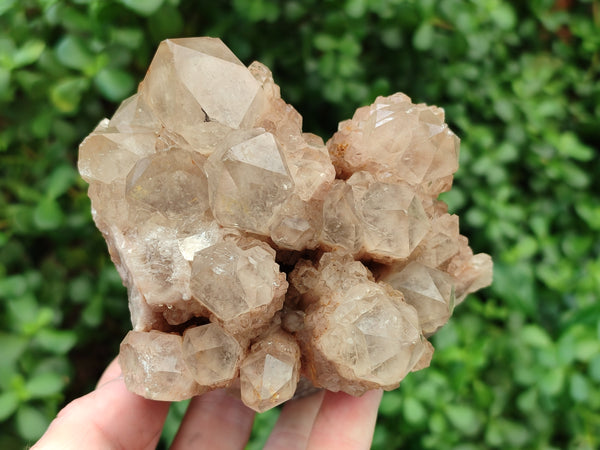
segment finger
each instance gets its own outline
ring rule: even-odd
[[[324,391],[319,392],[296,400],[288,401],[283,407],[281,413],[264,447],[265,450],[277,450],[281,449],[290,450],[300,450],[306,449],[311,430],[320,407],[324,396]]]
[[[360,450],[369,449],[371,444],[376,420],[378,407],[382,396],[382,390],[376,390],[365,393],[362,397],[354,397],[342,392],[326,392],[320,409],[314,424],[307,447],[310,450],[326,449],[331,450],[339,449],[350,450]]]
[[[241,400],[229,395],[223,389],[218,389],[192,399],[170,450],[178,450],[204,448],[211,449],[243,449],[249,438],[254,418],[255,412],[243,404]]]
[[[160,402],[145,399],[128,391],[122,378],[114,378],[100,385],[98,389],[70,403],[61,410],[39,442],[32,448],[36,450],[57,449],[65,450],[94,449],[120,449],[143,450],[156,448],[169,406],[169,402]],[[118,371],[111,365],[107,371],[109,375],[121,371],[117,364]]]
[[[115,379],[122,375],[121,369],[118,363],[118,357],[115,357],[107,367],[101,376],[96,386],[96,390],[97,389],[106,383]]]

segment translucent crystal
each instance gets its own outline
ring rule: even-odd
[[[447,214],[443,214],[433,218],[431,222],[431,228],[428,235],[424,237],[419,247],[415,251],[415,259],[427,266],[436,268],[442,266],[453,256],[459,251],[459,244],[458,240],[459,234],[459,229],[458,216]]]
[[[159,47],[141,87],[141,91],[151,109],[165,127],[193,141],[194,128],[203,121],[215,121],[231,128],[239,128],[258,94],[260,85],[233,53],[218,39],[210,38],[184,38],[164,41]]]
[[[422,189],[433,194],[449,189],[451,182],[451,175],[458,169],[458,156],[459,140],[444,122],[444,110],[438,107],[412,103],[409,97],[403,94],[396,94],[389,97],[378,97],[372,106],[358,109],[352,120],[342,122],[338,131],[329,142],[328,147],[339,174],[348,175],[360,170],[367,170],[381,180],[403,181],[413,185],[421,185]]]
[[[302,116],[282,98],[269,68],[255,61],[247,69],[219,38],[187,38],[162,41],[136,94],[125,100],[111,118],[102,120],[80,146],[78,168],[89,185],[93,219],[105,237],[111,257],[127,289],[133,330],[122,341],[120,359],[126,384],[131,391],[151,399],[180,400],[220,387],[237,392],[248,406],[261,412],[294,397],[300,379],[303,394],[318,387],[360,395],[369,389],[394,389],[409,372],[428,367],[434,348],[426,338],[447,322],[453,310],[468,294],[492,283],[492,260],[487,254],[474,254],[459,230],[458,217],[448,213],[448,206],[437,196],[450,188],[458,162],[458,139],[445,123],[442,108],[413,103],[404,93],[377,98],[372,105],[360,107],[328,141],[302,130]]]
[[[238,342],[229,334],[216,324],[208,324],[185,330],[183,337],[183,358],[193,378],[202,386],[213,388],[226,385],[234,379],[236,374],[243,351]]]
[[[322,227],[322,213],[323,203],[319,201],[312,201],[308,202],[302,201],[297,195],[292,195],[282,204],[270,225],[270,235],[274,243],[278,246],[282,248],[300,251],[307,249],[314,249],[318,244],[318,240]]]
[[[382,259],[402,259],[407,258],[421,241],[428,231],[430,224],[417,193],[407,183],[386,183],[375,181],[374,177],[366,172],[357,172],[351,176],[347,183],[352,187],[357,214],[362,222],[363,237],[363,249],[375,258]]]
[[[311,263],[305,262],[297,265],[295,270],[290,274],[290,282],[301,294],[308,305],[305,309],[305,328],[298,333],[303,352],[313,356],[307,362],[310,366],[304,371],[315,385],[334,391],[343,390],[354,395],[359,395],[377,386],[392,389],[416,366],[425,354],[427,344],[420,327],[417,311],[404,301],[401,293],[393,290],[388,286],[375,283],[369,271],[360,262],[353,262],[344,254],[326,254],[322,258],[316,271],[305,271]]]
[[[262,412],[286,401],[292,398],[299,380],[300,360],[300,350],[294,338],[280,329],[268,332],[252,346],[249,354],[243,362],[240,369],[241,397],[245,404],[258,412]]]
[[[178,335],[165,333],[153,330],[148,332],[130,331],[121,344],[119,360],[127,386],[132,392],[154,400],[172,401],[185,399],[203,392],[202,388],[194,381],[183,360],[182,347],[182,338]]]
[[[210,156],[205,167],[210,189],[209,193],[210,203],[214,216],[221,225],[236,227],[244,230],[262,234],[268,234],[268,228],[276,208],[289,196],[293,188],[293,183],[283,155],[273,135],[267,132],[252,132],[235,135],[232,142]]]
[[[323,208],[323,228],[321,236],[321,241],[323,245],[333,249],[342,249],[351,253],[357,253],[361,247],[363,242],[363,232],[361,222],[357,215],[355,201],[352,189],[349,185],[340,180],[336,180],[333,184],[325,200]]]
[[[93,133],[84,140],[80,147],[79,170],[83,178],[89,182],[99,182],[108,184],[118,180],[124,180],[127,175],[141,156],[151,155],[154,151],[157,137],[152,132],[134,133],[120,133],[108,128],[99,132]]]
[[[429,335],[445,324],[449,319],[455,304],[455,279],[443,271],[428,267],[414,260],[402,270],[382,279],[391,286],[403,293],[406,302],[412,305],[417,311],[422,329],[424,334]]]
[[[234,328],[242,324],[246,326],[252,324],[256,327],[268,322],[277,309],[281,308],[287,285],[284,274],[279,272],[279,267],[274,260],[274,255],[256,241],[247,248],[242,248],[233,242],[223,242],[204,249],[196,253],[192,265],[191,291],[194,298],[211,312],[215,320],[219,321],[228,329]]]
[[[132,280],[144,297],[145,301],[151,305],[160,306],[176,302],[182,299],[189,299],[190,266],[179,250],[176,230],[168,227],[161,220],[150,220],[138,226],[137,232],[118,236],[117,244],[120,254],[121,263],[125,265],[131,273]]]
[[[424,351],[424,339],[421,332],[417,315],[415,311],[396,297],[386,294],[384,290],[370,283],[362,283],[352,288],[340,300],[340,304],[331,315],[327,332],[317,339],[314,345],[339,368],[341,374],[346,377],[355,377],[360,381],[365,380],[389,388],[396,385],[413,367],[418,362]],[[337,386],[326,385],[328,389],[337,390]]]
[[[129,172],[126,182],[126,196],[129,202],[139,207],[159,212],[168,217],[174,217],[183,215],[204,218],[205,212],[209,209],[208,198],[208,184],[202,168],[206,158],[196,153],[178,149],[175,149],[153,154],[139,160]]]
[[[160,122],[153,114],[143,97],[136,93],[127,99],[123,101],[109,122],[109,126],[114,128],[123,133],[143,132],[144,130],[148,130],[152,131],[156,129],[160,128]]]

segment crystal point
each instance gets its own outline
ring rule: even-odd
[[[240,369],[241,397],[245,404],[258,412],[262,412],[286,401],[292,398],[299,380],[300,358],[300,351],[297,343],[293,337],[280,329],[276,329],[261,337],[252,347],[248,356],[244,361]]]
[[[183,360],[181,336],[160,332],[155,330],[147,332],[130,331],[121,344],[119,362],[128,388],[135,393],[154,400],[182,400],[203,392],[202,388],[194,381]]]
[[[238,342],[229,334],[216,324],[209,324],[187,329],[183,336],[183,357],[189,371],[196,382],[203,386],[210,387],[225,386],[235,378],[243,352],[242,348]]]

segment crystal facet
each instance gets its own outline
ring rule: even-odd
[[[110,254],[127,289],[133,328],[121,343],[120,362],[128,388],[139,395],[158,400],[182,400],[222,386],[236,392],[247,406],[261,412],[292,398],[296,392],[319,388],[359,395],[372,388],[394,389],[409,372],[428,367],[434,351],[427,338],[448,321],[454,309],[468,294],[492,283],[492,260],[487,254],[473,254],[466,237],[459,235],[458,219],[437,196],[450,188],[458,163],[459,140],[445,123],[442,108],[413,103],[404,93],[377,98],[372,105],[359,108],[351,119],[344,121],[326,145],[320,137],[302,131],[302,116],[282,99],[268,67],[254,61],[247,69],[218,38],[187,38],[162,41],[138,92],[123,102],[111,119],[104,119],[81,144],[78,164],[81,175],[88,182],[94,220],[106,239]]]

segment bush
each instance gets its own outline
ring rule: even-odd
[[[444,106],[450,126],[462,137],[461,162],[454,189],[443,197],[461,217],[461,226],[476,252],[489,252],[496,262],[494,286],[466,300],[448,325],[433,339],[436,350],[431,369],[409,375],[398,390],[384,395],[373,448],[568,448],[591,449],[600,447],[600,197],[600,165],[598,155],[600,104],[600,4],[596,1],[421,0],[242,1],[198,3],[190,0],[4,0],[0,2],[0,388],[0,448],[18,448],[37,439],[64,402],[89,391],[129,326],[125,294],[101,237],[92,224],[86,186],[76,172],[77,145],[102,117],[110,116],[120,101],[134,92],[160,39],[207,34],[221,37],[247,65],[256,58],[271,67],[287,101],[293,103],[304,116],[304,129],[327,136],[360,105],[371,103],[376,95],[404,91],[416,101]],[[276,411],[257,421],[251,448],[259,448],[275,418]],[[166,434],[171,436],[182,407],[173,407]]]

